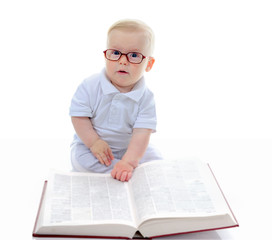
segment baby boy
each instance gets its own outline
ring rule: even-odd
[[[156,114],[154,98],[152,93],[145,84],[144,72],[148,72],[152,69],[155,59],[151,57],[154,45],[154,35],[152,30],[143,22],[136,20],[121,20],[112,25],[108,31],[107,48],[104,53],[106,63],[105,70],[86,79],[79,85],[72,99],[70,110],[70,115],[72,119],[72,123],[76,132],[71,148],[71,159],[73,167],[75,171],[93,172],[111,172],[112,177],[121,181],[128,181],[132,176],[133,170],[140,164],[144,162],[161,159],[160,153],[153,147],[149,145],[149,141],[151,133],[156,131]]]

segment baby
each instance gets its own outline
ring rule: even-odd
[[[151,57],[154,45],[154,35],[152,30],[143,22],[136,20],[121,20],[112,25],[108,31],[107,48],[104,53],[106,65],[102,72],[86,79],[80,84],[73,97],[70,108],[70,115],[72,119],[72,123],[76,132],[71,148],[71,159],[73,167],[75,171],[93,172],[111,172],[112,177],[121,181],[128,181],[132,176],[133,171],[139,164],[149,161],[162,159],[160,153],[153,147],[149,145],[150,134],[156,130],[156,115],[154,98],[152,93],[145,84],[144,72],[148,72],[152,69],[155,59]]]

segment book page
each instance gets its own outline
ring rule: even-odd
[[[49,194],[47,194],[45,216],[44,222],[48,225],[68,224],[85,224],[106,222],[110,223],[127,222],[125,221],[134,222],[131,207],[129,200],[127,185],[114,179],[108,174],[101,174],[69,173],[71,174],[54,173],[48,183],[48,188]]]
[[[156,161],[144,164],[136,169],[130,182],[131,186],[131,190],[136,206],[136,211],[138,214],[138,221],[140,222],[153,217],[178,217],[214,215],[219,214],[217,200],[222,201],[222,205],[226,205],[216,184],[208,168],[207,164],[201,162],[197,160],[178,160],[176,161]],[[210,196],[215,196],[214,199]],[[210,189],[212,188],[216,191]]]

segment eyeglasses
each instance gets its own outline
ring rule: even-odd
[[[105,56],[105,58],[111,61],[117,61],[122,57],[120,56],[125,55],[128,61],[129,62],[135,64],[139,64],[147,57],[141,54],[142,53],[135,52],[121,53],[120,51],[113,49],[108,49],[103,52]]]

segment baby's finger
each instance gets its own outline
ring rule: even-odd
[[[114,160],[114,157],[111,149],[109,147],[107,151],[110,158],[110,160]]]
[[[104,162],[101,156],[99,155],[101,154],[95,154],[95,157],[98,159],[100,163],[104,165]]]
[[[111,171],[111,175],[113,179],[114,178],[115,180],[116,176],[116,172],[115,168]]]
[[[120,171],[117,170],[116,172],[115,179],[120,180],[121,179],[122,171],[118,170]]]
[[[100,154],[102,160],[106,166],[109,166],[110,165],[110,161],[109,161],[107,156],[103,153]]]
[[[132,176],[132,172],[129,172],[127,175],[126,181],[129,181],[130,180]]]
[[[111,163],[112,159],[113,160],[111,156],[110,156],[108,152],[105,152],[105,154],[110,165]]]
[[[123,182],[126,181],[128,173],[126,172],[128,171],[123,171],[121,176],[119,180]]]

